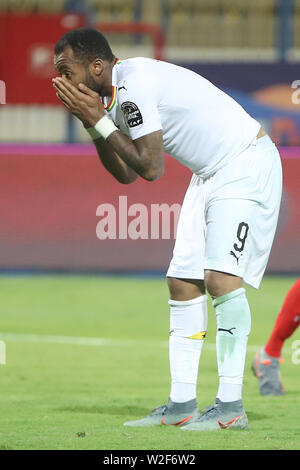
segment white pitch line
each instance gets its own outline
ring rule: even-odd
[[[28,334],[16,333],[0,332],[0,340],[15,342],[44,343],[56,344],[71,345],[96,346],[117,346],[121,347],[130,346],[145,345],[150,344],[159,347],[168,348],[168,341],[148,340],[125,340],[106,338],[85,337],[73,336],[50,335]],[[250,352],[256,352],[262,345],[248,345],[247,350]],[[204,344],[204,348],[210,350],[215,350],[215,343],[205,342]],[[283,348],[286,350],[290,350],[290,348]]]
[[[124,340],[116,340],[103,338],[83,337],[74,336],[48,335],[30,334],[14,333],[10,333],[0,332],[0,338],[6,341],[19,342],[44,343],[71,345],[98,346],[125,345],[131,345],[136,343],[136,341]]]

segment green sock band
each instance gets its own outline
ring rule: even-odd
[[[220,296],[214,299],[212,303],[213,307],[215,308],[219,305],[240,295],[245,293],[245,289],[244,288],[240,288],[222,296]]]

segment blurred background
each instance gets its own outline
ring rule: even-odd
[[[72,118],[58,102],[50,80],[56,75],[53,65],[53,45],[68,30],[86,25],[97,28],[106,35],[116,56],[122,59],[137,56],[146,56],[177,63],[198,72],[228,93],[259,121],[280,148],[284,170],[284,191],[278,230],[268,268],[271,273],[296,274],[300,273],[300,149],[300,108],[298,102],[300,82],[300,0],[50,0],[0,0],[0,269],[5,272],[18,270],[112,272],[165,272],[172,254],[174,237],[151,240],[151,204],[181,204],[191,173],[167,156],[165,177],[154,183],[140,181],[128,186],[121,186],[103,169],[88,136],[78,121]],[[137,202],[148,208],[149,237],[142,236],[99,239],[96,231],[102,204],[111,204],[118,232],[121,210],[126,211],[127,225],[135,218],[125,210]],[[125,197],[127,208],[120,208],[120,196]]]

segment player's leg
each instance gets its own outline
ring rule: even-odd
[[[277,395],[281,395],[285,393],[281,380],[280,368],[282,347],[286,339],[289,338],[300,324],[300,278],[291,288],[287,294],[281,309],[276,319],[276,321],[270,336],[264,348],[257,352],[252,364],[252,369],[258,380],[260,393],[268,396]]]
[[[207,233],[206,265],[205,276],[205,288],[212,298],[215,310],[217,323],[216,344],[219,384],[215,405],[209,407],[194,423],[186,425],[186,430],[196,430],[200,431],[224,429],[233,427],[242,429],[248,427],[248,420],[242,404],[242,389],[248,337],[251,327],[251,314],[245,291],[243,287],[244,269],[248,264],[251,251],[251,237],[249,233],[256,210],[256,203],[236,201],[227,202],[221,201],[210,207],[208,214],[212,223],[208,224]],[[242,249],[239,253],[239,264],[230,252],[236,241],[237,229],[242,222],[250,228],[244,240]],[[212,221],[221,221],[223,216],[224,226],[221,231],[218,223]],[[232,212],[231,218],[227,214],[230,205]],[[244,215],[240,220],[240,213]]]
[[[194,175],[192,179],[184,200],[178,225],[173,257],[167,274],[170,297],[169,303],[170,309],[169,354],[171,382],[171,387],[168,404],[157,408],[148,416],[139,420],[126,423],[124,424],[132,426],[152,426],[162,424],[182,425],[195,419],[199,415],[196,398],[196,388],[200,356],[207,326],[207,299],[204,286],[204,271],[201,263],[204,259],[205,242],[204,227],[204,201],[202,193],[202,180]]]
[[[177,301],[185,301],[193,299],[205,294],[204,280],[190,279],[184,279],[172,277],[167,277],[170,296],[170,299]]]
[[[170,365],[171,383],[170,399],[176,403],[183,403],[193,400],[196,404],[196,391],[199,361],[207,327],[207,298],[205,294],[204,282],[197,280],[188,280],[169,277],[168,282],[170,293],[170,298],[169,302],[170,308],[169,356]]]
[[[192,421],[199,416],[196,397],[196,391],[199,361],[207,326],[207,301],[203,280],[181,279],[168,277],[168,284],[170,292],[170,298],[169,302],[170,308],[169,353],[171,388],[168,403],[152,410],[151,414],[141,419],[125,423],[125,425],[139,427],[162,425],[175,425],[180,426]]]
[[[196,390],[200,358],[207,327],[207,297],[205,292],[203,263],[205,250],[205,187],[202,180],[194,174],[183,203],[177,230],[176,242],[173,255],[167,275],[170,295],[169,303],[170,307],[169,356],[171,381],[170,400],[176,404],[192,402],[196,406]]]
[[[196,387],[199,361],[203,342],[201,338],[207,327],[207,314],[204,282],[189,280],[169,278],[171,315],[170,332],[170,363],[172,383],[170,397],[174,402],[183,402],[196,397]],[[230,297],[232,291],[244,293],[242,286],[242,278],[228,274],[214,271],[205,271],[205,284],[210,295],[214,298]],[[241,398],[242,377],[238,373],[239,384],[220,383],[218,398],[225,401],[233,401]],[[223,330],[219,336],[224,337],[225,329],[224,319],[220,313],[224,307],[230,310],[238,303],[235,295],[233,302],[218,302],[221,306],[217,308],[217,321],[221,324],[218,329]],[[230,317],[226,316],[226,321],[237,323],[243,315],[244,309],[239,308],[231,313]],[[249,324],[249,309],[247,304],[245,317]],[[240,349],[237,353],[239,364],[241,360]],[[235,331],[233,342],[235,344],[237,335]],[[247,335],[245,341],[244,352],[246,351]],[[196,337],[200,341],[193,341]],[[237,314],[237,319],[232,317]],[[229,335],[229,341],[231,340],[231,335]]]
[[[232,402],[242,399],[242,390],[244,367],[248,336],[250,332],[251,324],[251,317],[249,305],[246,296],[242,277],[215,271],[207,270],[205,273],[205,280],[207,291],[211,295],[216,314],[217,327],[216,346],[219,376],[219,386],[217,398],[223,402]]]
[[[248,422],[242,403],[242,388],[247,342],[251,324],[251,314],[245,291],[242,285],[242,280],[256,288],[258,288],[265,269],[273,240],[278,216],[281,191],[281,166],[273,147],[267,145],[263,146],[254,155],[253,160],[249,154],[243,157],[242,168],[232,167],[216,175],[219,180],[211,182],[213,186],[207,208],[207,228],[205,258],[205,285],[208,292],[212,297],[216,312],[217,324],[216,347],[217,351],[219,382],[216,404],[210,408],[193,423],[186,426],[185,430],[214,430],[232,427],[245,428]],[[254,177],[250,174],[258,167],[259,174]],[[234,198],[228,199],[229,194]],[[224,183],[222,188],[221,178]]]

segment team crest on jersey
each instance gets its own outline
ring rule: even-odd
[[[123,113],[124,119],[128,127],[131,128],[135,127],[143,123],[143,119],[140,111],[138,107],[135,103],[127,101],[123,103],[122,102],[121,109]]]

